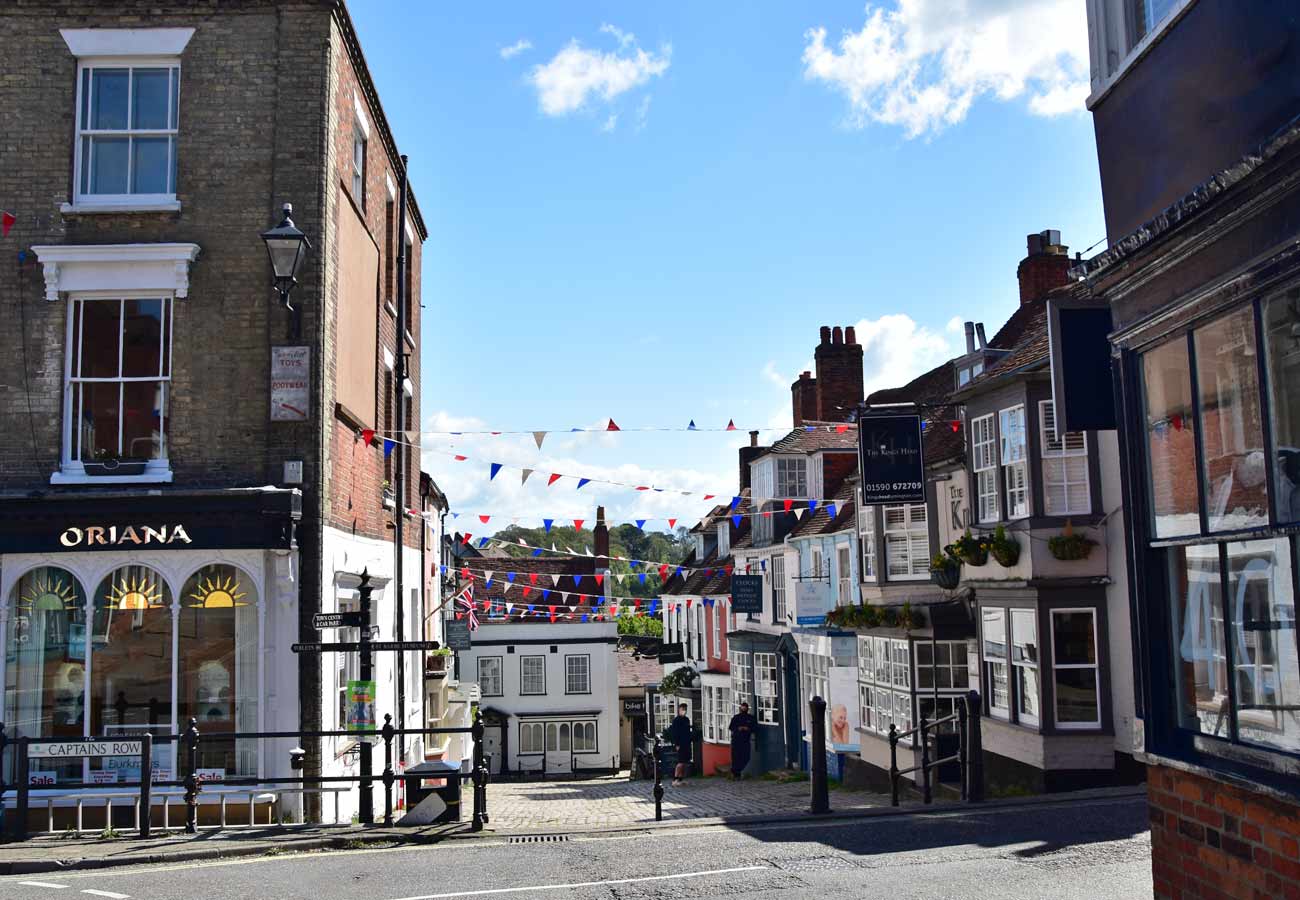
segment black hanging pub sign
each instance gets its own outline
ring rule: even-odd
[[[860,414],[858,424],[862,503],[868,505],[925,502],[925,479],[921,419],[918,414],[900,409],[878,409],[866,408]]]

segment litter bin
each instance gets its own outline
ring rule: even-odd
[[[459,766],[445,761],[429,761],[406,769],[404,773],[406,802],[408,810],[413,809],[428,796],[435,793],[441,797],[447,808],[433,821],[440,823],[460,821],[461,791],[461,771]],[[442,786],[425,786],[423,782],[440,779],[445,780]]]

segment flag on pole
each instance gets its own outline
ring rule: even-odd
[[[473,585],[472,582],[463,593],[457,597],[456,605],[459,610],[467,615],[468,619],[468,626],[471,633],[479,628],[479,621],[475,612],[473,598]]]

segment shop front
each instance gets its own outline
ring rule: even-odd
[[[126,739],[148,733],[159,737],[179,733],[194,718],[201,734],[297,729],[296,669],[288,645],[297,638],[297,552],[294,533],[302,499],[296,491],[262,490],[135,496],[63,497],[4,501],[0,527],[0,630],[5,644],[0,659],[5,737]],[[26,776],[35,796],[92,791],[72,785],[111,786],[140,780],[138,755],[32,759]],[[270,776],[287,767],[287,751],[270,758],[272,741],[212,738],[200,741],[199,778],[210,782]],[[174,744],[163,741],[153,753],[153,779],[165,782],[177,778]],[[15,752],[11,743],[2,762],[5,782],[17,783]]]

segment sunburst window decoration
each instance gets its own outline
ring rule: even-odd
[[[84,608],[84,599],[79,583],[67,570],[51,567],[43,567],[30,572],[20,580],[17,590],[18,597],[17,608],[26,611],[49,611],[78,610]]]
[[[170,607],[169,591],[159,575],[152,570],[142,566],[129,566],[116,570],[109,578],[104,596],[106,606],[121,611],[135,611]]]
[[[189,608],[206,609],[226,609],[248,606],[251,589],[246,586],[242,573],[231,565],[215,564],[204,567],[189,578],[183,591],[184,602]]]

